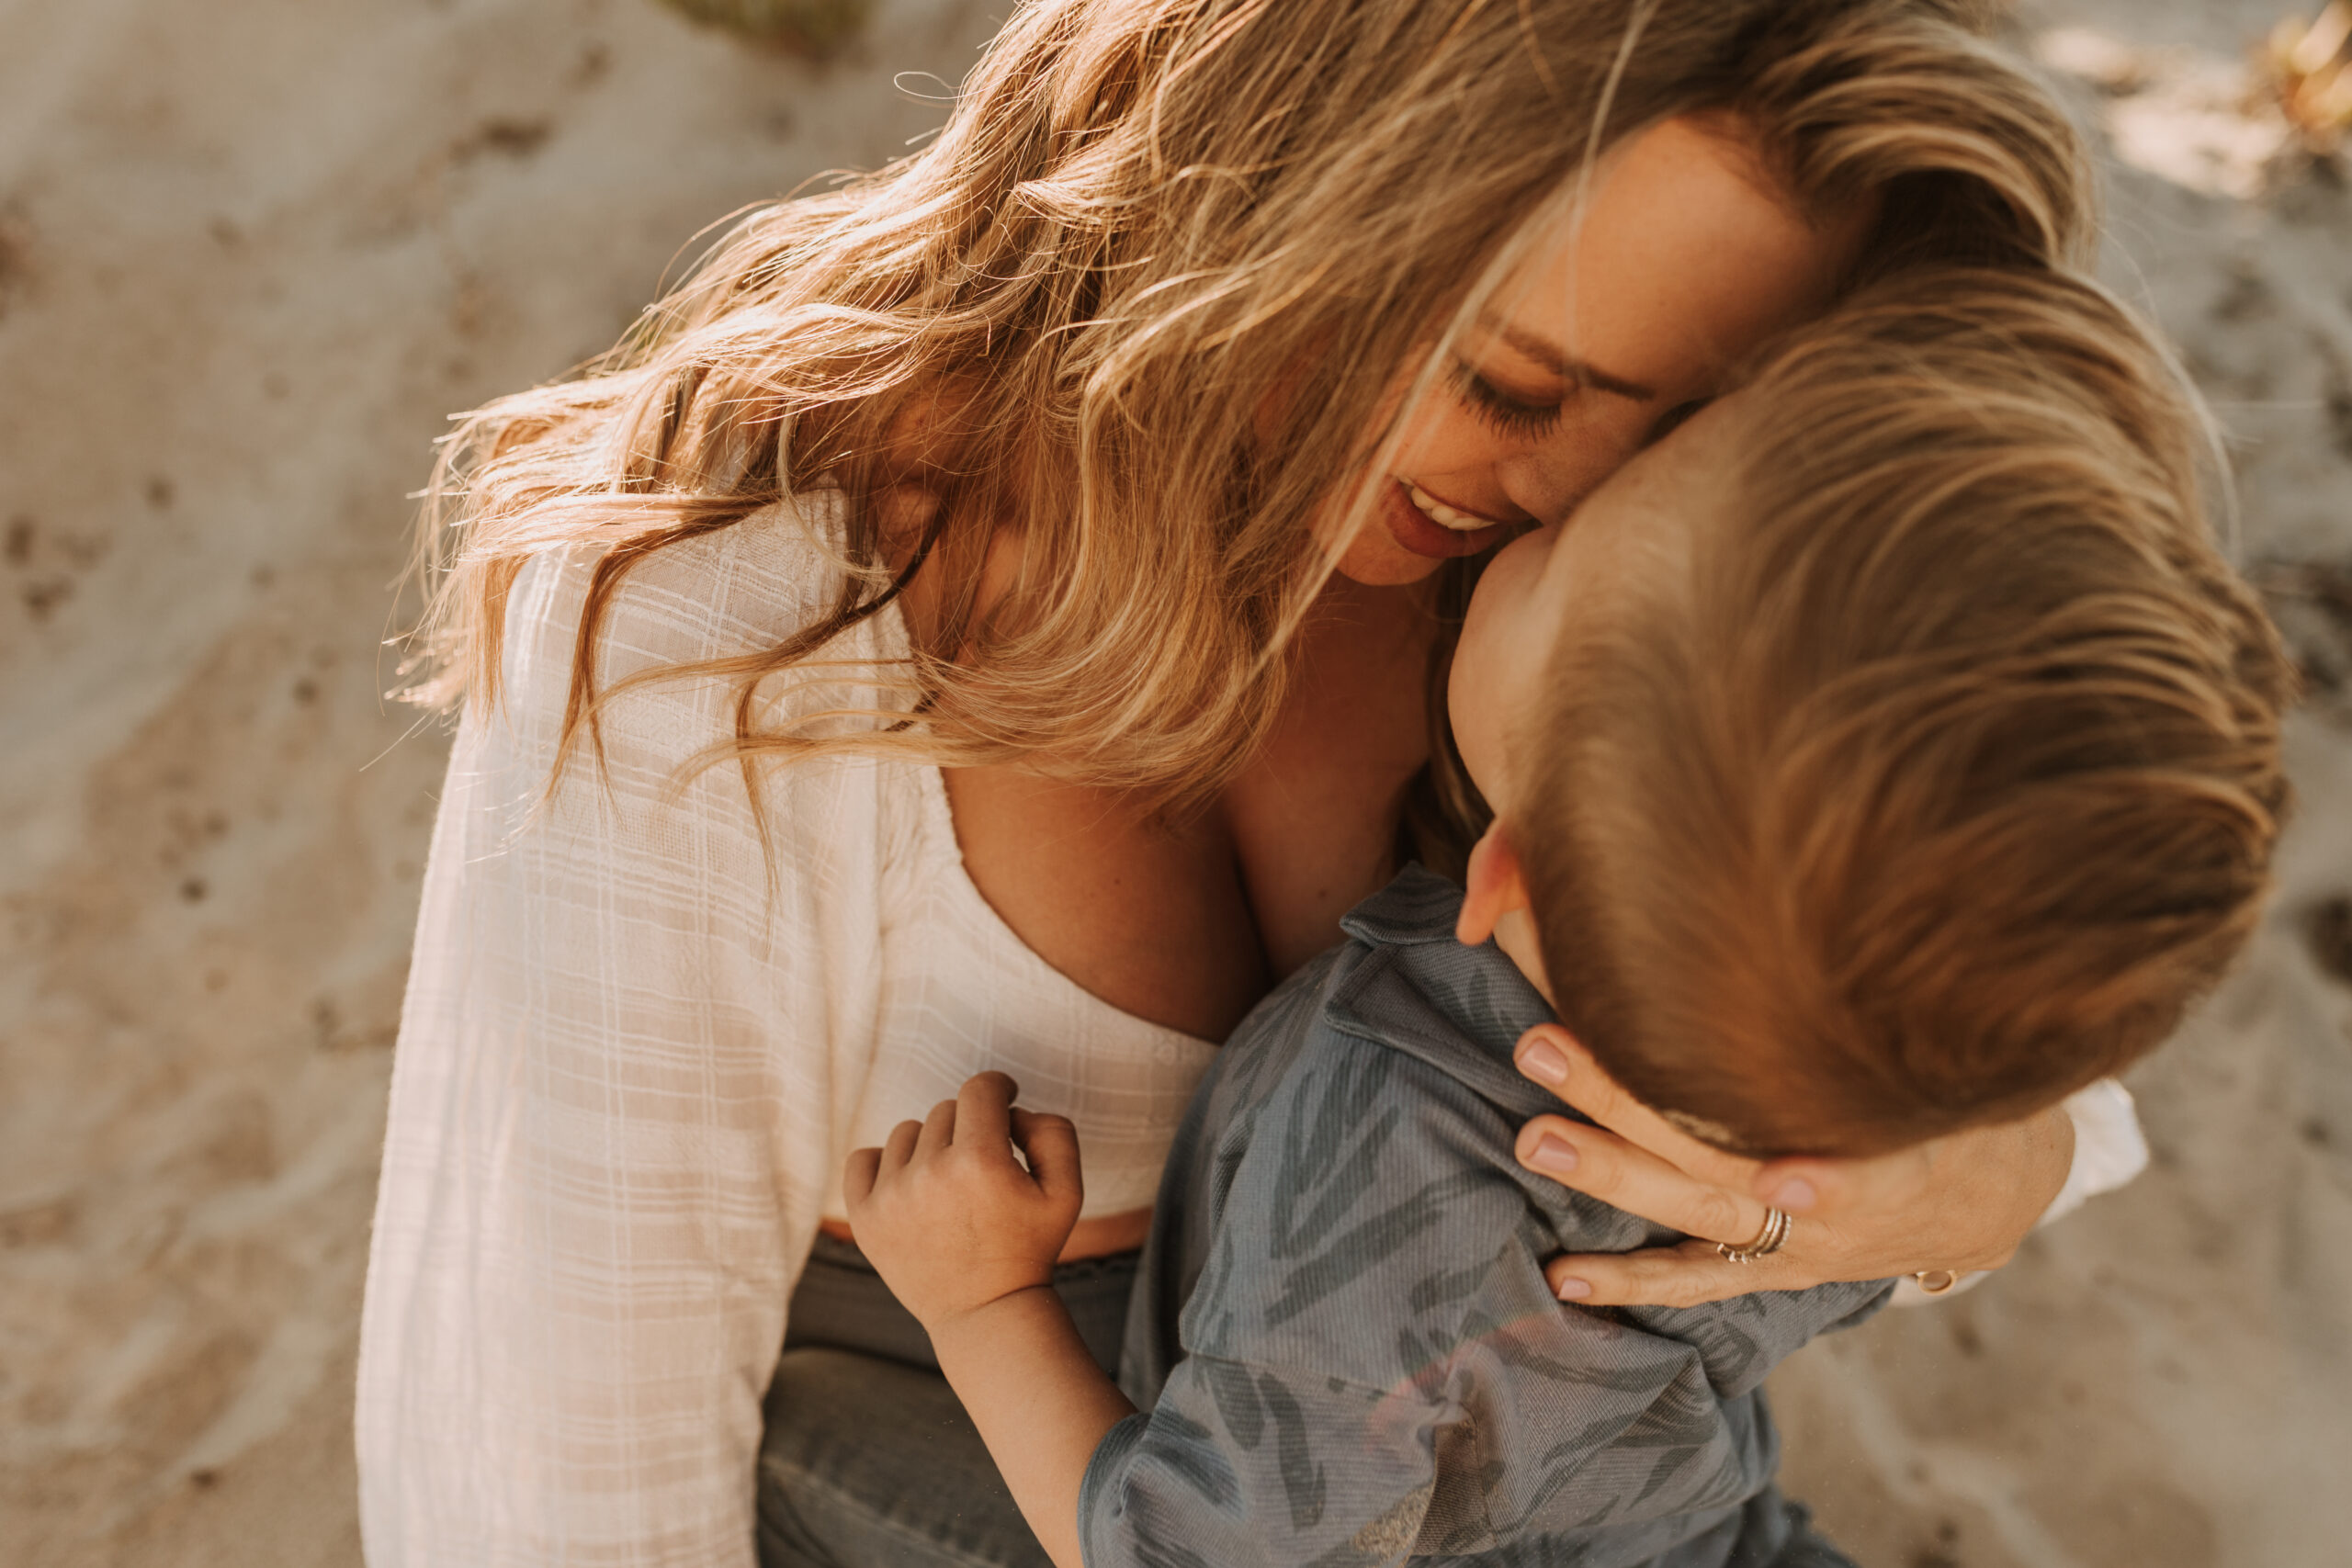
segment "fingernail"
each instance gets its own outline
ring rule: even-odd
[[[1815,1203],[1818,1198],[1813,1184],[1801,1178],[1794,1178],[1781,1184],[1774,1192],[1769,1201],[1772,1206],[1792,1213],[1808,1209]]]
[[[1519,1066],[1523,1074],[1539,1081],[1555,1086],[1566,1083],[1568,1073],[1568,1062],[1563,1054],[1549,1043],[1538,1038],[1525,1044],[1520,1053]]]
[[[1539,1139],[1527,1162],[1535,1168],[1555,1175],[1572,1174],[1578,1166],[1578,1155],[1574,1146],[1555,1134],[1545,1134]]]
[[[1589,1281],[1577,1278],[1568,1278],[1561,1280],[1555,1290],[1556,1298],[1566,1301],[1576,1301],[1587,1299],[1592,1294],[1592,1287]]]

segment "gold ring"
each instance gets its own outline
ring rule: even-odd
[[[1744,1246],[1718,1242],[1717,1250],[1724,1258],[1743,1265],[1776,1252],[1784,1245],[1791,1228],[1791,1216],[1777,1208],[1767,1207],[1763,1226],[1755,1239]]]
[[[1960,1276],[1956,1271],[1946,1269],[1928,1269],[1916,1272],[1913,1276],[1921,1292],[1928,1295],[1939,1295],[1951,1290],[1958,1282]]]

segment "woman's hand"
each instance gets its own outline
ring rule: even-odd
[[[1520,1070],[1599,1125],[1547,1115],[1529,1121],[1517,1139],[1517,1157],[1529,1169],[1692,1238],[1678,1246],[1618,1255],[1567,1255],[1547,1262],[1546,1278],[1560,1299],[1595,1305],[1689,1305],[1758,1291],[1802,1289],[1826,1282],[1997,1268],[2008,1259],[2065,1182],[2073,1154],[2073,1123],[2056,1107],[2020,1122],[1966,1131],[1886,1156],[1863,1159],[1795,1157],[1759,1162],[1719,1151],[1679,1131],[1632,1099],[1557,1025],[1539,1025],[1522,1036],[1514,1053]],[[1792,1217],[1783,1247],[1743,1266],[1721,1256],[1716,1243],[1750,1244],[1763,1232],[1768,1203]]]
[[[843,1177],[850,1221],[856,1243],[896,1296],[928,1330],[1024,1290],[1050,1286],[1057,1257],[1076,1222],[1083,1198],[1079,1147],[1073,1126],[1066,1118],[1012,1109],[1015,1082],[1001,1072],[987,1072],[967,1080],[956,1100],[939,1102],[926,1121],[899,1123],[883,1147],[859,1149],[850,1156]]]

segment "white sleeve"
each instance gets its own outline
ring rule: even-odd
[[[2075,1148],[2068,1178],[2038,1223],[2037,1228],[2071,1214],[2090,1198],[2122,1187],[2144,1171],[2150,1157],[2130,1092],[2118,1081],[2109,1077],[2094,1083],[2068,1097],[2063,1105],[2075,1127]],[[1962,1274],[1953,1286],[1930,1296],[1913,1278],[1901,1280],[1889,1303],[1894,1305],[1917,1305],[1949,1299],[1972,1288],[1991,1271],[1982,1270]]]
[[[2075,1212],[2090,1198],[2123,1187],[2147,1168],[2150,1156],[2130,1092],[2118,1080],[2102,1078],[2072,1095],[2064,1102],[2075,1132],[2074,1159],[2067,1180],[2039,1223],[2044,1226]]]
[[[550,554],[527,566],[511,598],[505,702],[492,718],[461,726],[438,814],[395,1065],[362,1329],[356,1420],[365,1552],[371,1568],[518,1568],[554,1563],[646,1568],[751,1568],[761,1400],[780,1347],[786,1308],[867,1066],[878,994],[876,871],[887,825],[872,763],[821,763],[770,773],[774,862],[763,852],[740,771],[726,763],[677,788],[680,763],[732,727],[723,682],[644,687],[608,712],[603,772],[587,751],[546,797],[585,570],[580,558]],[[603,679],[765,637],[728,606],[761,601],[789,615],[809,596],[792,571],[812,557],[747,525],[655,557],[615,603]]]

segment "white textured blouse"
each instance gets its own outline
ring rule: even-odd
[[[438,811],[397,1053],[362,1328],[356,1422],[364,1548],[372,1568],[752,1568],[761,1404],[783,1340],[786,1303],[822,1216],[840,1214],[842,1160],[990,1066],[1012,1073],[1026,1104],[1070,1116],[1083,1141],[1089,1216],[1148,1206],[1175,1128],[1215,1046],[1111,1008],[1046,965],[985,903],[965,872],[938,770],[908,762],[827,759],[766,772],[767,844],[732,763],[683,776],[680,765],[733,730],[731,682],[664,680],[636,688],[605,710],[602,764],[584,752],[548,792],[593,550],[552,551],[528,563],[510,595],[503,700],[492,718],[461,724]],[[604,623],[598,680],[770,647],[831,609],[842,581],[830,499],[813,498],[653,555],[627,578]],[[837,641],[838,683],[794,693],[765,722],[882,705],[859,670],[904,652],[904,624],[888,609]],[[2127,1100],[2079,1123],[2086,1151],[2138,1140]],[[2141,1159],[2079,1158],[2068,1200],[2125,1179]]]
[[[548,795],[592,550],[537,557],[513,588],[502,702],[492,718],[461,724],[437,818],[397,1054],[364,1314],[356,1419],[366,1554],[376,1568],[464,1568],[479,1564],[749,1565],[762,1399],[783,1338],[786,1303],[821,1216],[840,1213],[842,1161],[990,1066],[1013,1074],[1025,1105],[1070,1116],[1084,1141],[1087,1215],[1148,1208],[1176,1126],[1216,1046],[1110,1007],[1049,967],[1001,921],[965,873],[938,770],[908,762],[830,759],[766,771],[764,849],[740,769],[728,762],[682,780],[681,764],[732,731],[731,682],[665,680],[636,689],[605,711],[603,768],[584,750]],[[820,499],[656,553],[627,578],[605,621],[599,680],[768,647],[829,611],[842,580]],[[786,699],[800,715],[880,705],[855,669],[903,652],[904,625],[890,608],[838,641],[842,682]]]

